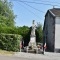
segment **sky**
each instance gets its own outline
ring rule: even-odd
[[[13,3],[13,10],[15,15],[17,15],[16,19],[15,19],[16,24],[15,24],[16,26],[24,26],[25,25],[25,26],[29,26],[29,27],[32,25],[32,21],[35,20],[35,24],[37,24],[37,22],[40,22],[41,24],[44,25],[44,19],[45,19],[45,15],[48,9],[52,9],[53,8],[53,6],[51,6],[51,5],[58,5],[58,6],[54,6],[55,8],[60,8],[60,3],[59,2],[60,2],[60,0],[10,0]],[[31,3],[31,2],[36,2],[36,3]],[[37,4],[37,3],[40,3],[40,4]],[[21,1],[23,1],[22,3]],[[26,1],[28,1],[27,3]],[[30,2],[29,4],[28,2]],[[41,3],[43,3],[42,5]],[[44,5],[45,3],[46,5]],[[25,2],[24,2],[25,1]],[[50,5],[49,5],[50,4]]]

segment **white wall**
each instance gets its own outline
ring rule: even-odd
[[[60,49],[60,17],[56,17],[55,22],[55,48]]]

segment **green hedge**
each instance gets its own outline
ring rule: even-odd
[[[19,51],[20,49],[19,50],[20,46],[21,35],[13,34],[7,34],[1,33],[0,36],[0,49],[6,50],[9,51]]]
[[[11,34],[17,34],[17,28],[16,27],[12,27],[2,26],[0,23],[0,33],[4,33]]]

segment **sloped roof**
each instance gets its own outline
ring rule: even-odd
[[[52,12],[55,16],[56,16],[60,17],[60,8],[54,8],[49,10]]]

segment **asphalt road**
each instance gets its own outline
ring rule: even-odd
[[[15,55],[11,56],[4,56],[0,55],[0,60],[60,60],[60,53],[47,53],[46,51],[45,55],[41,54],[33,54],[27,53],[23,53],[17,52],[19,53],[15,53]]]

